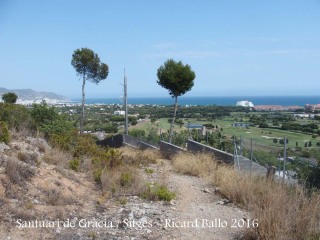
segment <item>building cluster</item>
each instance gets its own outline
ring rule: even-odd
[[[255,110],[260,111],[294,111],[298,109],[299,109],[303,108],[299,106],[289,106],[273,105],[258,105],[254,107]]]
[[[305,104],[305,111],[312,112],[316,111],[320,111],[320,104]]]

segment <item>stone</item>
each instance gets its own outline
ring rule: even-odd
[[[218,203],[216,204],[223,205],[228,205],[226,204],[230,203],[230,201],[226,199],[224,199],[215,203]]]
[[[10,147],[4,143],[2,141],[0,144],[0,152],[2,153],[7,150],[10,150]]]
[[[202,189],[202,191],[206,193],[211,193],[211,191],[206,188]]]

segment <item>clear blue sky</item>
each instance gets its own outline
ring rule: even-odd
[[[51,91],[73,98],[81,98],[81,84],[71,64],[72,52],[78,48],[87,47],[99,54],[101,61],[109,65],[110,72],[108,78],[98,85],[87,83],[86,92],[88,98],[99,97],[118,97],[122,95],[123,68],[125,64],[128,78],[128,94],[132,97],[169,96],[168,92],[157,84],[156,71],[169,57],[190,64],[196,75],[194,88],[185,96],[221,96],[320,95],[320,0],[268,0],[264,1],[250,0],[169,0],[156,1],[140,0],[89,1],[75,0],[0,0],[0,86],[12,89],[30,88],[40,91]]]

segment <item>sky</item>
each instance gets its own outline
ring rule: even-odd
[[[157,84],[157,70],[169,58],[189,64],[196,75],[193,88],[184,96],[266,96],[309,95],[320,96],[320,0],[270,0],[266,1],[248,0],[166,0],[159,1],[141,0],[86,0],[0,0],[0,87],[11,89],[21,89],[30,88],[37,91],[45,91],[54,92],[75,99],[81,99],[81,82],[71,64],[72,54],[77,49],[86,47],[92,49],[109,68],[109,76],[98,84],[86,82],[86,98],[116,98],[122,96],[124,67],[128,78],[128,97],[169,97],[168,91]]]

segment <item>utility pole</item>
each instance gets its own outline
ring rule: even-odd
[[[286,144],[287,140],[285,135],[284,140],[284,148],[283,163],[283,180],[285,180],[285,176],[286,166]]]
[[[125,118],[125,134],[128,135],[128,117],[127,102],[127,79],[125,69],[124,67],[124,102]]]

